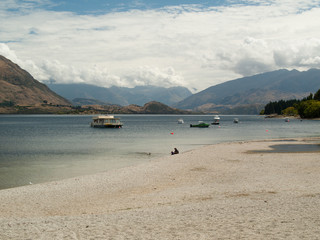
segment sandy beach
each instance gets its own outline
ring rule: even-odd
[[[84,176],[53,182],[2,190],[0,192],[0,239],[172,239],[320,239],[320,152],[295,152],[283,153],[263,151],[269,150],[271,145],[302,144],[319,144],[320,138],[309,139],[266,140],[248,142],[226,143],[202,147],[198,149],[172,156],[161,158],[142,164],[88,176]]]

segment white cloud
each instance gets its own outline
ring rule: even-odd
[[[304,67],[312,68],[312,67],[316,68],[320,68],[320,39],[308,39],[304,41],[291,42],[281,43],[280,47],[274,51],[274,58],[276,65],[285,68],[306,68]]]
[[[163,86],[183,85],[192,88],[196,87],[200,90],[227,80],[281,68],[299,68],[320,67],[320,8],[317,0],[267,0],[263,1],[250,1],[253,5],[235,5],[220,7],[202,8],[196,5],[141,11],[115,12],[102,15],[78,15],[66,12],[52,12],[39,9],[41,1],[37,1],[36,8],[25,4],[23,12],[0,10],[0,21],[7,23],[0,26],[0,52],[23,67],[39,80],[54,79],[58,82],[84,82],[106,86],[116,85],[125,86],[145,85],[149,84]],[[11,8],[15,8],[15,1],[5,0]]]
[[[5,57],[16,63],[21,63],[21,62],[16,55],[15,52],[10,49],[6,44],[0,43],[0,54]]]
[[[26,70],[33,75],[33,76],[38,78],[38,80],[46,80],[50,78],[50,75],[40,67],[35,64],[32,60],[22,60],[17,57],[16,53],[9,48],[6,44],[0,43],[0,54],[8,59],[9,59],[16,64],[17,64],[22,68]]]
[[[144,66],[132,70],[126,73],[123,78],[125,82],[121,85],[128,85],[132,87],[138,85],[153,85],[165,87],[169,87],[173,85],[177,86],[184,85],[184,79],[180,76],[182,75],[178,75],[172,67],[169,67],[164,69],[160,69],[156,67]]]

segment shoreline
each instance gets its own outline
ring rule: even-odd
[[[225,143],[205,146],[176,155],[164,157],[134,166],[111,170],[111,171],[52,182],[0,190],[0,217],[1,239],[18,239],[22,237],[28,239],[51,238],[72,239],[121,239],[126,238],[149,239],[213,239],[220,238],[239,239],[294,238],[305,237],[311,239],[319,236],[318,223],[320,219],[320,174],[319,152],[289,153],[251,153],[252,150],[268,150],[272,144],[304,144],[311,141],[320,142],[320,137],[306,138],[273,139]]]
[[[318,120],[316,121],[320,120],[320,118],[302,118],[299,116],[283,115],[273,114],[269,114],[271,115],[262,115],[260,116],[265,116],[265,118],[270,119],[274,118],[277,119],[283,119],[287,118],[292,119],[297,119],[302,121],[303,120]]]

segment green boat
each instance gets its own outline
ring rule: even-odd
[[[197,124],[190,124],[190,127],[207,128],[208,128],[210,124],[209,124],[199,121],[199,123]]]

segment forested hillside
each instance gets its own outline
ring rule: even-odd
[[[261,114],[265,114],[268,115],[272,114],[285,115],[298,115],[302,118],[319,118],[320,116],[320,88],[313,96],[312,92],[308,97],[301,99],[303,100],[298,100],[294,99],[285,101],[286,100],[282,100],[273,102],[269,102],[262,111]]]

